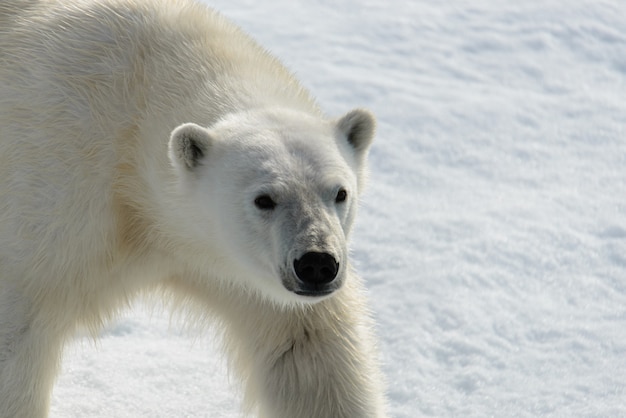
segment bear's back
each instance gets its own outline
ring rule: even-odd
[[[162,128],[168,133],[178,124],[189,121],[209,125],[228,112],[271,105],[318,113],[317,104],[282,65],[249,37],[219,14],[194,1],[178,0],[84,0],[44,2],[31,0],[9,0],[0,5],[0,22],[9,21],[14,23],[0,27],[0,105],[2,122],[28,119],[29,127],[39,120],[49,129],[57,124],[91,133],[145,120],[147,124],[170,122]],[[38,120],[32,120],[31,111],[40,112]]]

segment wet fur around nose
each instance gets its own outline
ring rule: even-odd
[[[344,232],[344,228],[333,207],[324,202],[314,191],[304,189],[297,194],[296,202],[292,203],[288,209],[287,222],[293,225],[293,231],[288,231],[287,235],[294,237],[291,247],[290,256],[292,260],[300,257],[308,252],[330,253],[340,264],[343,259],[345,249],[341,244],[347,238]]]

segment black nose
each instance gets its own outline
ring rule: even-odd
[[[310,252],[306,253],[299,259],[294,260],[294,269],[298,278],[304,282],[310,284],[326,284],[332,282],[335,278],[337,274],[339,266],[334,257],[327,253]]]

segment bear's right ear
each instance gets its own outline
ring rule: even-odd
[[[172,133],[170,138],[168,151],[170,160],[174,166],[188,171],[192,171],[201,164],[210,146],[212,139],[207,129],[193,123],[187,123],[177,127]]]

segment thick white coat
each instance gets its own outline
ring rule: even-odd
[[[139,293],[155,289],[180,304],[188,302],[222,322],[226,352],[244,385],[247,407],[267,418],[384,417],[381,379],[360,281],[349,268],[347,242],[365,169],[365,157],[375,126],[370,114],[358,109],[335,121],[326,119],[308,93],[283,66],[237,28],[207,7],[185,0],[113,0],[91,1],[5,0],[0,3],[0,418],[34,418],[47,416],[48,401],[64,342],[81,325],[96,333],[100,326]],[[340,270],[331,296],[299,296],[290,263],[307,251],[327,251],[339,259]],[[268,193],[278,202],[275,211],[260,211],[253,202],[258,193]],[[346,202],[335,203],[338,188],[349,192]]]

